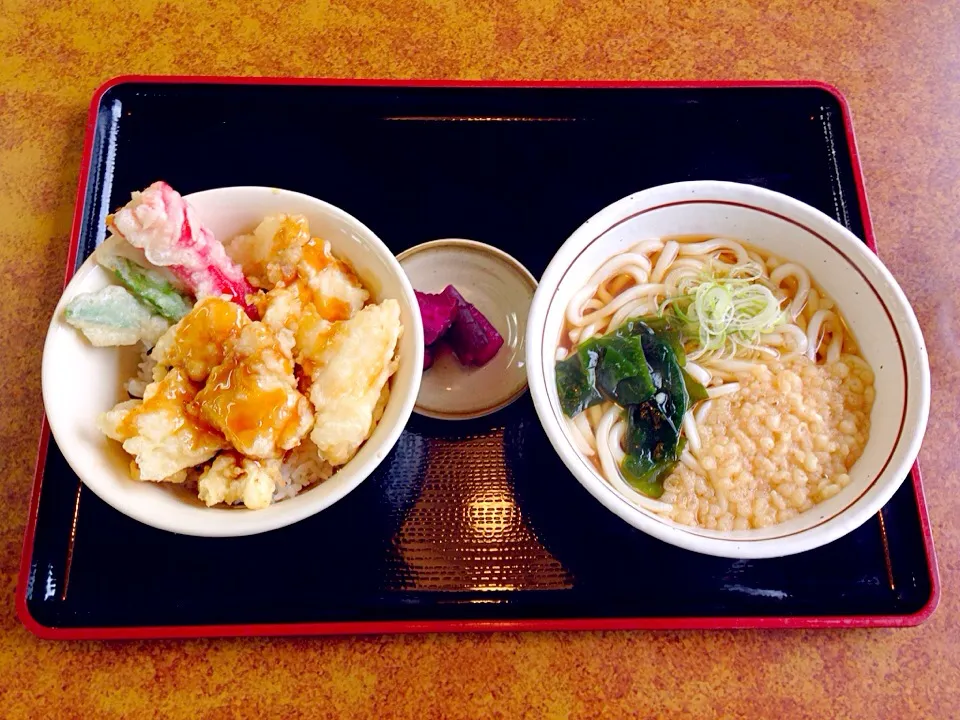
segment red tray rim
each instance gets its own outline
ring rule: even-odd
[[[797,629],[822,628],[913,627],[925,622],[936,611],[941,595],[939,570],[922,483],[922,474],[918,460],[910,471],[917,502],[931,587],[930,599],[915,613],[903,615],[693,617],[542,618],[515,620],[464,620],[312,622],[245,624],[58,628],[43,625],[31,615],[26,597],[39,502],[50,431],[45,415],[42,422],[28,521],[24,536],[16,594],[16,612],[22,624],[39,638],[60,640],[131,639],[169,639],[174,638],[463,632],[589,630],[761,629],[765,628]],[[768,80],[549,80],[541,81],[519,80],[379,79],[179,75],[122,75],[109,78],[95,91],[88,110],[75,209],[66,264],[64,288],[74,273],[97,113],[103,95],[116,86],[133,83],[170,83],[338,86],[436,87],[597,88],[818,88],[831,94],[841,107],[863,222],[866,243],[875,254],[877,250],[849,104],[841,91],[835,85],[815,79]]]

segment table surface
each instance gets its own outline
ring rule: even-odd
[[[0,302],[7,326],[0,349],[0,444],[0,579],[0,714],[4,717],[137,717],[338,716],[499,717],[532,716],[809,717],[952,717],[960,706],[960,527],[950,521],[960,514],[960,458],[949,451],[960,415],[960,267],[948,254],[960,240],[960,3],[892,0],[619,2],[565,0],[459,3],[447,0],[201,2],[188,8],[157,0],[100,1],[0,0],[0,273]],[[921,456],[943,586],[940,608],[924,626],[904,630],[543,633],[61,644],[37,640],[21,626],[14,613],[15,584],[41,420],[40,359],[45,328],[59,293],[73,210],[87,105],[96,86],[111,76],[129,73],[484,79],[821,79],[840,86],[852,108],[874,225],[883,258],[913,303],[927,339],[933,379],[931,418]]]

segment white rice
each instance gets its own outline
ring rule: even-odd
[[[274,502],[293,497],[306,488],[318,482],[328,479],[334,473],[331,465],[320,458],[316,446],[307,436],[300,445],[287,454],[281,467],[282,484],[277,487],[273,498]]]
[[[142,399],[147,386],[154,381],[153,374],[153,370],[156,365],[156,361],[152,357],[148,349],[143,346],[140,361],[138,365],[138,374],[127,381],[125,385],[125,389],[132,398]]]
[[[316,447],[307,437],[302,444],[287,454],[281,466],[281,481],[277,486],[273,496],[274,503],[293,497],[305,489],[332,476],[334,468],[319,458]],[[189,469],[183,487],[196,493],[199,477],[212,463],[208,462]],[[242,505],[240,500],[232,506]]]

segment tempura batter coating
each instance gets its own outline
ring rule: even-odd
[[[109,437],[122,443],[124,450],[133,456],[139,479],[153,481],[184,482],[186,469],[203,463],[228,446],[223,436],[200,420],[190,407],[197,393],[198,386],[190,381],[181,369],[175,367],[160,381],[147,386],[143,400],[132,400],[121,403],[98,418],[99,428]]]
[[[260,461],[248,459],[231,452],[220,454],[201,475],[198,482],[198,496],[209,507],[222,503],[231,504],[241,503],[249,509],[261,509],[269,506],[281,477],[279,460],[268,460]]]
[[[330,332],[318,332],[312,343],[301,347],[304,367],[310,369],[310,397],[316,409],[316,423],[311,435],[321,458],[336,466],[347,462],[371,433],[375,422],[375,413],[388,380],[397,368],[395,353],[402,329],[399,304],[394,300],[388,299],[377,305],[368,305],[349,320],[336,323]]]
[[[156,362],[155,379],[159,379],[170,366],[181,367],[192,381],[200,383],[204,382],[214,367],[222,363],[227,352],[249,321],[248,317],[239,305],[219,297],[210,297],[199,301],[190,312],[160,338],[152,354]]]
[[[211,371],[205,386],[196,396],[195,405],[200,416],[213,427],[222,432],[236,450],[246,456],[259,459],[280,457],[285,451],[295,447],[310,429],[313,423],[313,413],[307,398],[298,392],[293,362],[280,343],[262,322],[247,324],[222,362]]]

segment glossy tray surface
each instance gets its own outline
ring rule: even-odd
[[[829,547],[780,560],[740,561],[699,556],[650,539],[600,507],[563,467],[540,427],[528,395],[485,419],[456,423],[415,417],[375,476],[329,510],[285,530],[237,539],[201,539],[164,533],[123,517],[81,486],[51,439],[42,452],[17,601],[22,619],[39,634],[61,637],[104,637],[476,628],[897,625],[920,623],[934,609],[938,594],[936,569],[917,469],[878,517]],[[827,212],[868,242],[872,239],[844,104],[830,89],[813,84],[783,86],[505,87],[294,84],[131,80],[107,85],[93,102],[71,266],[76,268],[102,238],[102,217],[155,179],[164,179],[184,194],[226,185],[265,185],[300,191],[338,205],[368,225],[396,253],[427,240],[454,236],[479,240],[507,250],[538,278],[560,244],[584,221],[608,203],[646,187],[679,180],[714,179],[753,183],[788,194]]]

